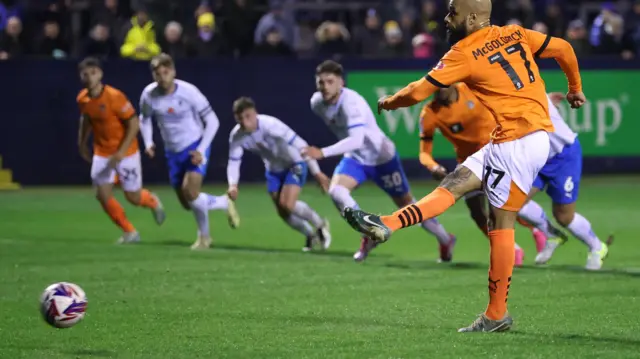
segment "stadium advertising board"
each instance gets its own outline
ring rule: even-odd
[[[585,91],[588,101],[582,109],[572,111],[566,103],[561,104],[560,111],[571,128],[578,133],[585,156],[640,156],[640,148],[635,137],[640,131],[640,121],[636,120],[640,113],[640,92],[634,84],[640,83],[640,71],[631,71],[588,70],[581,72]],[[395,92],[407,84],[426,74],[418,71],[355,71],[349,73],[347,80],[348,86],[364,96],[372,108],[376,108],[377,99]],[[396,143],[400,156],[405,159],[418,158],[419,118],[422,105],[406,108],[377,115],[377,120],[381,127]],[[550,70],[542,72],[548,91],[566,91],[566,78],[561,71]],[[434,145],[434,156],[438,158],[454,158],[453,147],[437,133]]]

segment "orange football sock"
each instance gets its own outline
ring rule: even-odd
[[[391,215],[381,217],[382,222],[393,231],[406,227],[421,223],[425,220],[438,216],[455,204],[456,200],[452,193],[443,187],[437,187],[435,190],[414,204],[406,206],[398,210]]]
[[[489,283],[488,287],[489,291],[489,303],[485,313],[488,318],[494,320],[499,320],[503,318],[507,312],[507,301],[514,264],[515,254],[515,233],[514,229],[501,229],[489,231],[490,247],[490,256]]]
[[[154,209],[158,206],[158,202],[154,196],[149,191],[145,189],[142,189],[140,193],[140,202],[137,204],[142,207]]]
[[[533,230],[535,227],[528,222],[521,218],[522,217],[517,217],[517,220],[519,224],[531,230]]]
[[[111,197],[106,203],[102,203],[103,208],[107,214],[117,226],[121,228],[125,232],[134,232],[135,228],[127,218],[124,210],[117,200],[115,198]]]

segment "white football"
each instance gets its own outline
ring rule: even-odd
[[[51,325],[57,328],[68,328],[80,322],[84,317],[87,305],[87,299],[84,291],[76,284],[65,282],[60,282],[48,286],[44,291],[40,299],[41,312],[46,322]]]

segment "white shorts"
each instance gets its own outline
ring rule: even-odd
[[[464,161],[462,165],[472,171],[483,183],[483,188],[490,204],[494,207],[510,211],[519,211],[526,201],[535,179],[539,172],[547,161],[550,149],[549,134],[544,131],[538,131],[513,141],[494,144],[490,143]]]
[[[115,169],[109,168],[108,164],[109,158],[96,155],[93,156],[91,171],[91,178],[95,186],[115,183],[115,177],[117,172],[122,189],[127,192],[135,192],[141,189],[142,185],[142,174],[140,153],[137,152],[122,159]]]

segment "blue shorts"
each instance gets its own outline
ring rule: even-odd
[[[582,168],[582,151],[581,146],[577,138],[574,143],[564,148],[563,151],[547,161],[535,180],[533,186],[541,190],[545,188],[547,193],[554,203],[561,204],[569,204],[577,201]]]
[[[266,171],[265,175],[267,183],[267,191],[270,193],[276,193],[280,191],[284,185],[295,185],[302,187],[306,181],[308,170],[308,165],[304,162],[300,162],[295,164],[288,170],[277,172]]]
[[[176,153],[166,151],[166,156],[169,173],[170,182],[173,187],[181,187],[185,174],[189,172],[194,172],[199,173],[204,177],[206,173],[209,161],[210,151],[210,147],[206,149],[205,153],[203,155],[204,159],[204,163],[198,166],[192,164],[189,152],[196,150],[200,142],[200,139],[181,151]]]
[[[343,157],[339,164],[335,169],[333,175],[346,175],[355,179],[359,185],[368,180],[372,180],[391,197],[400,197],[410,192],[408,181],[400,160],[397,154],[394,158],[388,162],[377,166],[367,166],[360,163],[353,158]]]

